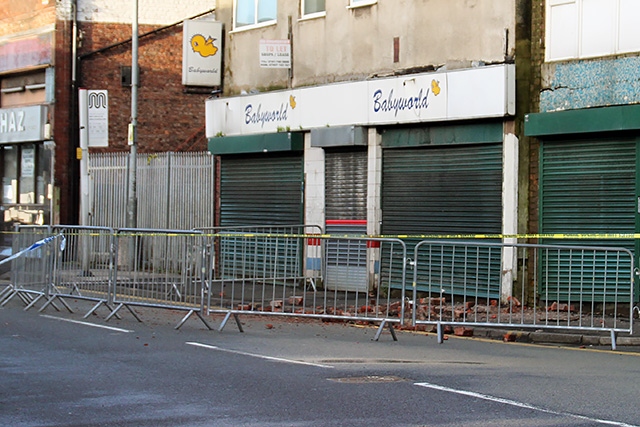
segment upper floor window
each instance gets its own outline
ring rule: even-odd
[[[640,27],[637,23],[640,19],[640,1],[634,0],[548,0],[546,8],[546,61],[595,57],[640,51]]]
[[[258,25],[259,24],[275,22],[277,17],[277,0],[235,0],[234,28],[238,28],[246,26]]]
[[[325,0],[301,0],[301,8],[303,17],[307,17],[311,15],[320,15],[326,13]]]

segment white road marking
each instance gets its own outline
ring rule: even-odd
[[[611,425],[621,427],[640,427],[640,426],[614,421],[592,418],[586,416],[575,414],[562,412],[546,409],[529,404],[512,400],[483,394],[464,390],[456,389],[425,382],[420,383],[414,383],[414,385],[427,388],[463,395],[471,397],[495,402],[546,413],[556,415],[574,418],[590,422],[594,422],[602,424]]]
[[[102,325],[94,324],[89,322],[85,322],[62,318],[54,316],[46,315],[39,315],[42,317],[50,319],[62,321],[94,327],[118,332],[129,333],[134,331],[119,328]]]
[[[289,359],[274,357],[263,355],[250,353],[234,350],[226,349],[206,344],[195,342],[186,342],[186,344],[198,347],[230,353],[259,358],[272,361],[304,365],[317,367],[324,368],[334,368],[334,366],[320,364]]]

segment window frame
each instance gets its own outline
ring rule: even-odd
[[[325,2],[325,6],[323,11],[309,13],[305,13],[305,8],[306,2],[309,0],[300,0],[300,19],[303,20],[309,19],[313,19],[326,16],[326,0]]]
[[[613,19],[607,24],[611,27],[608,35],[611,39],[610,46],[603,49],[597,50],[598,46],[585,43],[588,39],[584,36],[588,32],[589,14],[585,13],[584,0],[547,0],[545,8],[545,62],[555,62],[605,57],[640,52],[640,42],[636,42],[635,46],[629,46],[629,40],[637,39],[622,30],[628,30],[628,21],[625,26],[622,6],[625,0],[602,0],[602,4],[613,5],[615,9]],[[570,21],[565,20],[559,21],[554,27],[553,18],[559,16],[552,14],[552,8],[560,6],[574,7],[573,11],[569,10]],[[569,44],[555,43],[557,39],[570,40]],[[557,28],[561,33],[557,35],[553,35]],[[563,54],[551,54],[556,51],[565,53]],[[568,27],[569,31],[563,33]],[[563,13],[558,10],[556,13]]]
[[[232,12],[233,14],[232,18],[233,22],[233,31],[241,31],[263,27],[273,25],[277,23],[277,0],[273,0],[275,3],[275,8],[276,18],[267,20],[268,21],[259,22],[259,4],[261,0],[233,0],[233,8]],[[246,24],[238,26],[237,20],[238,2],[253,2],[254,8],[254,24]]]

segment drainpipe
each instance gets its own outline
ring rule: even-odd
[[[72,204],[69,212],[74,216],[78,214],[76,207],[79,207],[79,194],[77,182],[77,172],[78,170],[77,163],[76,147],[79,147],[78,120],[78,88],[77,75],[78,61],[77,54],[78,32],[77,9],[77,0],[71,0],[71,7],[72,26],[71,45],[71,91],[69,103],[69,116],[71,122],[69,140],[69,155],[71,175],[70,192]]]

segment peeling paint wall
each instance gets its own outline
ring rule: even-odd
[[[547,112],[560,110],[640,103],[640,57],[615,58],[575,61],[564,63],[548,63],[543,66],[543,75],[542,88],[540,96],[540,112]]]
[[[465,68],[484,63],[503,63],[507,57],[513,57],[515,50],[515,28],[516,2],[487,0],[434,0],[426,1],[404,0],[379,0],[373,5],[349,9],[349,0],[332,0],[326,2],[326,16],[310,19],[300,19],[300,0],[278,0],[277,24],[252,29],[232,30],[233,0],[218,0],[216,16],[225,24],[227,36],[225,50],[225,95],[247,92],[315,85],[341,81],[360,80],[375,76],[390,75],[405,70],[447,68]],[[259,39],[287,39],[289,19],[291,21],[293,68],[293,77],[290,82],[287,69],[268,69],[259,67]]]

